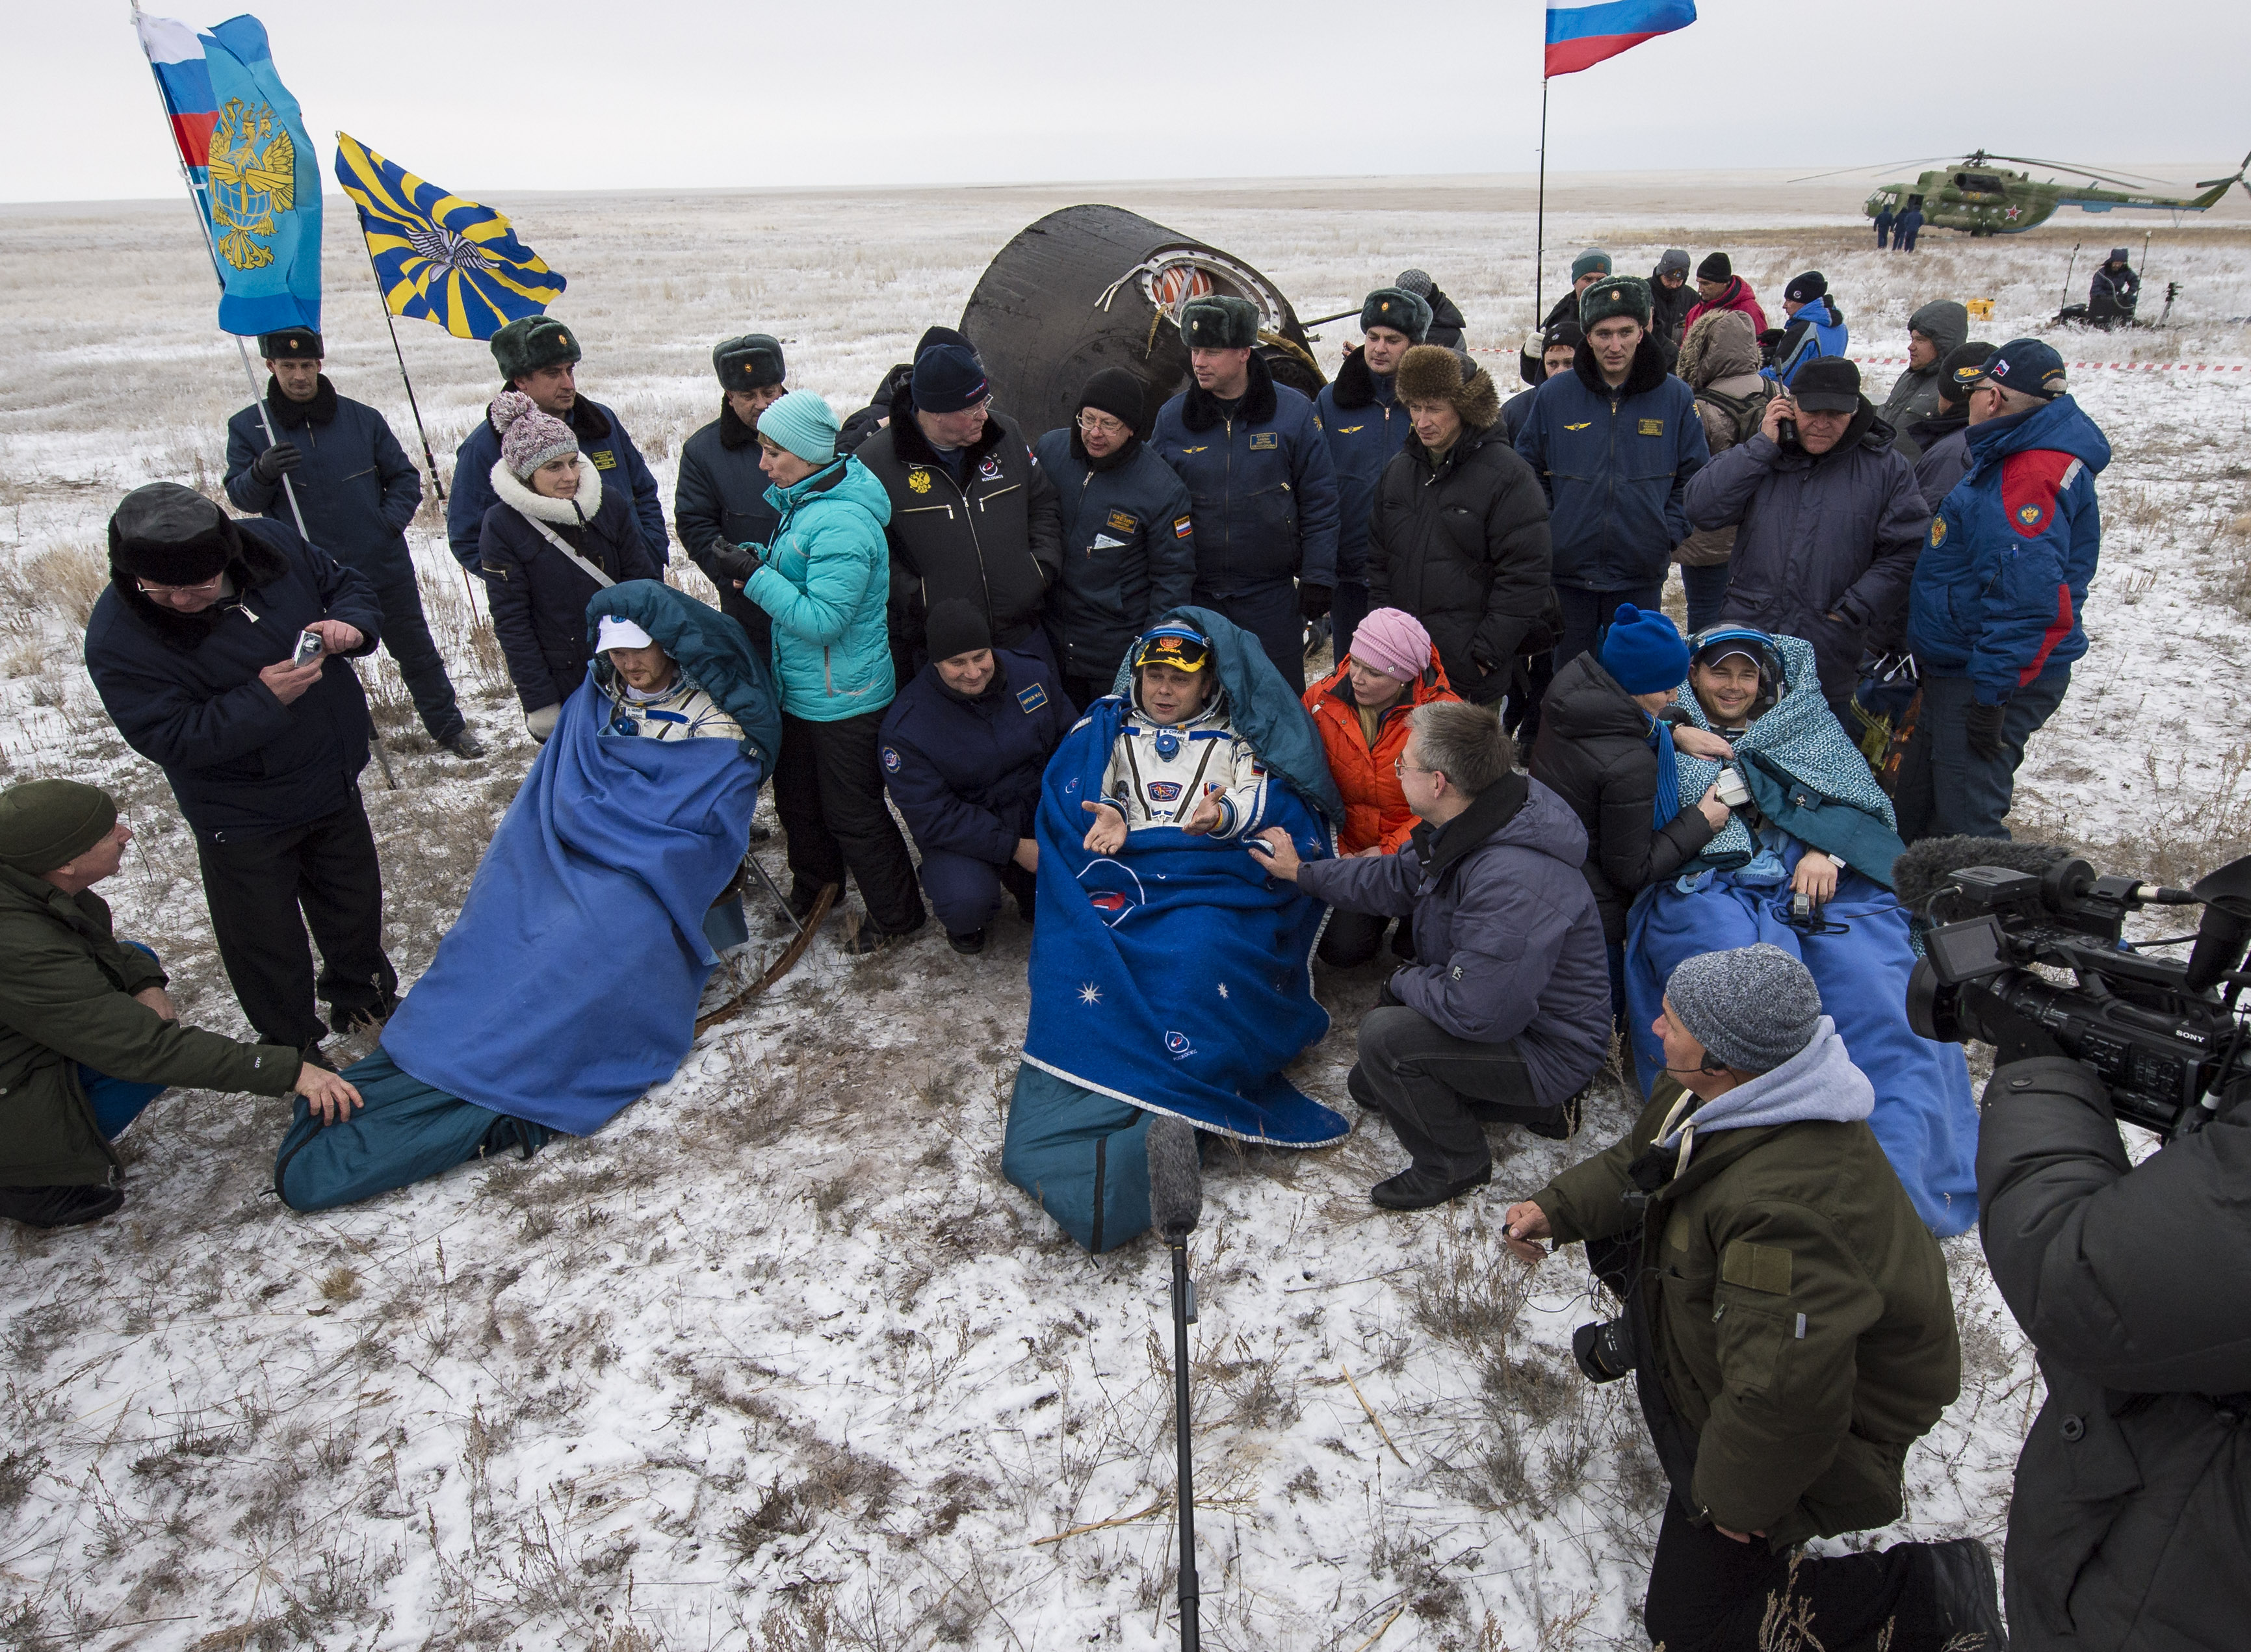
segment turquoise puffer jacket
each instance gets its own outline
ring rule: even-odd
[[[769,487],[765,498],[780,515],[764,565],[745,583],[745,594],[773,617],[774,660],[786,714],[807,721],[828,722],[883,709],[893,698],[895,684],[886,620],[890,564],[884,531],[891,509],[884,487],[857,459],[848,457],[787,487]]]

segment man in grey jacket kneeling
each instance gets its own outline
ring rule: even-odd
[[[1372,1190],[1372,1201],[1387,1209],[1416,1210],[1444,1203],[1490,1181],[1491,1158],[1483,1124],[1511,1121],[1552,1139],[1568,1137],[1577,1125],[1576,1099],[1606,1057],[1612,1028],[1602,922],[1582,871],[1587,840],[1575,812],[1546,786],[1512,769],[1508,743],[1492,708],[1444,701],[1417,708],[1397,768],[1402,791],[1420,823],[1399,853],[1301,863],[1283,832],[1271,831],[1247,846],[1275,877],[1297,881],[1306,894],[1344,909],[1412,918],[1416,961],[1397,970],[1359,1029],[1359,1059],[1347,1081],[1355,1100],[1384,1114],[1414,1163]]]

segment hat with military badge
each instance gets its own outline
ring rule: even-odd
[[[2064,361],[2054,348],[2036,339],[2019,338],[1999,346],[1975,372],[1966,377],[1957,374],[1954,380],[1964,394],[1978,384],[1989,383],[2003,389],[2048,401],[2067,391],[2067,379]]]
[[[577,363],[583,358],[575,329],[551,317],[543,315],[517,318],[494,333],[489,345],[505,384],[512,385],[516,379],[549,368]]]
[[[321,334],[309,328],[292,327],[261,335],[258,340],[259,353],[262,360],[310,360],[317,362],[324,359],[324,345]]]
[[[724,341],[713,349],[712,363],[724,391],[745,392],[784,383],[787,373],[781,343],[772,335],[753,333]]]
[[[1234,296],[1215,294],[1191,299],[1181,309],[1179,323],[1182,342],[1189,349],[1249,349],[1257,345],[1259,310],[1250,300]]]
[[[1590,335],[1599,323],[1621,315],[1647,328],[1652,319],[1653,301],[1649,283],[1640,277],[1612,275],[1603,278],[1587,289],[1579,302],[1581,327]]]
[[[1432,308],[1424,297],[1396,286],[1373,290],[1365,298],[1359,319],[1362,334],[1380,325],[1404,335],[1411,345],[1423,342],[1432,319]]]

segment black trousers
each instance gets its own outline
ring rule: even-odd
[[[1340,909],[1333,911],[1315,954],[1322,962],[1334,967],[1354,967],[1375,957],[1395,920],[1386,916],[1351,912]],[[1400,918],[1392,935],[1392,951],[1400,959],[1413,958],[1412,918]]]
[[[787,838],[787,862],[798,885],[842,884],[848,869],[858,885],[871,922],[881,933],[902,934],[925,923],[925,908],[906,845],[887,807],[877,752],[882,710],[835,722],[813,722],[784,714],[782,744],[773,778],[774,805]]]
[[[200,869],[220,959],[246,1016],[263,1041],[301,1049],[363,1016],[386,1020],[396,1004],[397,975],[382,946],[382,874],[368,819],[356,789],[347,807],[314,822],[277,833],[218,840],[196,834]],[[308,925],[322,957],[317,980],[307,937]],[[315,1011],[315,993],[330,1006],[326,1026]]]
[[[1303,622],[1296,584],[1283,577],[1222,595],[1200,587],[1193,594],[1194,604],[1213,610],[1255,636],[1293,695],[1305,690]]]
[[[1358,1061],[1347,1079],[1353,1095],[1381,1109],[1418,1167],[1436,1169],[1449,1182],[1463,1180],[1490,1166],[1491,1154],[1482,1127],[1487,1122],[1548,1122],[1558,1109],[1540,1105],[1515,1043],[1478,1043],[1457,1038],[1411,1008],[1393,1005],[1376,1008],[1362,1019],[1358,1034]]]
[[[1749,1652],[1799,1640],[1761,1634],[1770,1610],[1777,1621],[1802,1622],[1808,1632],[1802,1642],[1839,1651],[1885,1645],[1893,1652],[1938,1652],[1943,1639],[1933,1596],[1918,1564],[1924,1545],[1900,1544],[1882,1552],[1817,1558],[1799,1555],[1793,1573],[1790,1552],[1773,1553],[1761,1538],[1739,1544],[1711,1526],[1693,1524],[1676,1496],[1668,1496],[1645,1602],[1644,1624],[1651,1641],[1672,1652]],[[1890,1624],[1887,1640],[1877,1637]]]
[[[402,570],[371,577],[381,609],[381,644],[398,666],[407,690],[427,733],[440,743],[451,740],[465,725],[454,688],[427,624],[416,577],[411,565]]]

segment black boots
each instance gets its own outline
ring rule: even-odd
[[[39,1229],[55,1229],[88,1224],[100,1220],[121,1207],[124,1197],[121,1188],[97,1185],[32,1187],[0,1187],[0,1215]]]
[[[1439,1206],[1491,1182],[1491,1167],[1489,1164],[1469,1177],[1457,1181],[1447,1182],[1440,1173],[1416,1165],[1374,1186],[1369,1195],[1373,1203],[1382,1208],[1397,1211],[1414,1211]]]

